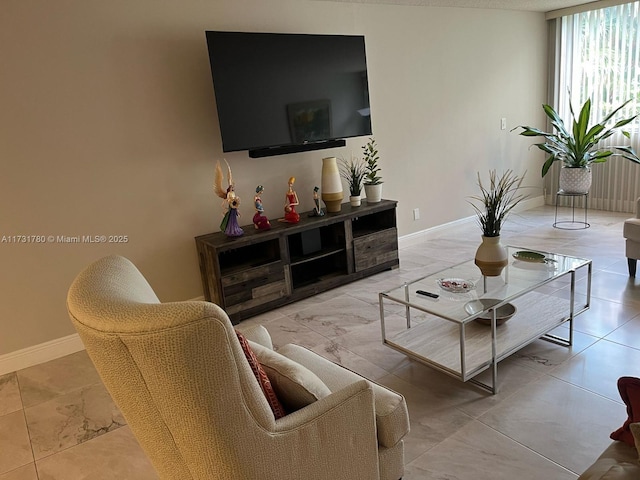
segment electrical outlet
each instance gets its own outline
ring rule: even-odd
[[[414,221],[420,219],[420,213],[419,208],[415,208],[414,207],[413,212]]]
[[[501,120],[501,130],[506,130],[507,124],[507,119],[504,117],[502,117]]]

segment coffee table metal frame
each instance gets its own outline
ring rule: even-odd
[[[527,248],[508,246],[509,263],[500,277],[483,277],[472,260],[468,261],[379,293],[379,304],[383,344],[427,365],[463,381],[472,383],[494,394],[498,392],[497,375],[497,363],[539,338],[567,347],[573,344],[573,319],[590,307],[592,260],[535,250],[545,256],[545,262],[530,263],[514,259],[513,253]],[[466,278],[475,282],[475,289],[461,294],[449,293],[439,288],[436,283],[438,278]],[[403,305],[407,328],[395,334],[387,333],[387,317],[385,301],[389,307]],[[528,308],[518,308],[516,315],[505,325],[497,326],[496,312],[500,306],[517,301],[528,302]],[[567,301],[552,293],[566,289],[566,285],[540,293],[535,291],[552,282],[556,282],[569,276],[568,313],[564,311]],[[497,301],[492,306],[470,314],[464,309],[465,303],[482,298],[491,298]],[[586,270],[585,304],[576,306],[576,275]],[[438,330],[442,331],[442,320],[458,327],[458,341],[450,331],[446,337],[438,338]],[[429,348],[424,345],[433,345],[435,349],[444,350],[450,363],[429,356]],[[455,368],[450,362],[453,341],[459,344],[459,362]],[[489,386],[473,377],[490,368],[492,381]],[[568,322],[568,337],[562,337],[548,332]],[[474,319],[490,314],[491,326],[480,327]],[[440,295],[435,299],[415,294],[419,288]],[[417,311],[416,315],[437,320],[429,322],[412,321],[412,310]],[[469,360],[473,354],[480,354],[481,360],[474,363]],[[474,334],[472,345],[467,345],[467,336]],[[490,356],[486,343],[490,338]],[[563,310],[556,313],[556,306]],[[445,328],[454,331],[449,324]]]

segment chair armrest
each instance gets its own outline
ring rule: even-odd
[[[640,219],[640,196],[636,201],[636,218]]]
[[[255,325],[247,327],[235,327],[240,332],[249,340],[253,342],[261,345],[273,351],[273,347],[272,340],[269,333],[265,327],[261,325]]]
[[[372,386],[363,380],[346,387],[276,421],[274,429],[270,434],[273,451],[273,458],[277,458],[277,473],[272,476],[265,470],[263,478],[277,478],[318,480],[330,478],[379,479],[378,444],[376,434],[373,393]]]
[[[374,391],[374,407],[377,426],[377,432],[379,444],[385,447],[392,447],[404,437],[409,431],[409,419],[405,399],[399,394],[383,386],[368,381]],[[330,361],[307,348],[292,344],[288,344],[278,349],[279,353],[304,366],[317,375],[331,391],[336,392],[350,384],[362,380],[362,376]]]
[[[364,380],[361,380],[314,402],[301,409],[291,413],[276,421],[274,432],[283,433],[287,431],[302,428],[307,424],[317,422],[325,415],[333,410],[339,411],[357,405],[357,411],[356,418],[349,418],[349,423],[358,425],[358,419],[365,421],[371,421],[375,428],[375,415],[372,386]],[[345,422],[346,418],[341,418],[340,422]]]

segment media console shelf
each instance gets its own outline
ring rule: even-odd
[[[230,238],[220,232],[195,237],[205,299],[222,306],[235,325],[242,320],[285,304],[296,301],[399,265],[396,217],[397,201],[383,200],[369,205],[365,200],[360,207],[351,207],[348,203],[342,204],[341,213],[327,213],[321,217],[309,217],[309,212],[301,213],[301,221],[296,224],[283,223],[270,218],[272,228],[267,231],[254,230],[253,225],[243,226],[245,233],[242,237]]]

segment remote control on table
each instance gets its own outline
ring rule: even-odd
[[[417,290],[416,292],[417,294],[425,296],[436,299],[440,296],[439,295],[429,292],[422,290]]]

